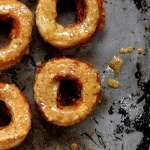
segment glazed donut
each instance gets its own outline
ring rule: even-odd
[[[39,0],[38,3],[36,10],[36,24],[40,34],[44,40],[55,47],[59,48],[60,49],[66,49],[77,46],[83,45],[90,41],[92,37],[104,27],[105,23],[105,11],[103,7],[102,6],[103,0],[75,0],[75,1],[77,5],[77,21],[73,23],[68,25],[68,27],[65,27],[61,25],[56,22],[57,13],[56,10],[56,6],[57,0]],[[84,4],[86,6],[83,6],[83,2]]]
[[[72,58],[60,58],[58,59],[53,59],[44,64],[39,71],[36,76],[34,87],[34,99],[36,103],[38,109],[46,120],[56,125],[61,126],[70,126],[75,124],[86,118],[88,114],[92,111],[98,103],[100,99],[101,95],[101,90],[100,77],[98,73],[93,67],[91,64],[88,64]],[[74,81],[77,86],[77,90],[80,90],[80,96],[73,102],[68,105],[65,105],[65,106],[61,104],[61,99],[57,96],[59,96],[59,87],[62,80],[65,80],[63,79],[68,79],[72,81]]]
[[[30,129],[31,123],[31,113],[29,105],[25,97],[19,90],[16,86],[10,84],[6,84],[0,83],[0,101],[4,102],[9,111],[10,119],[11,117],[11,122],[6,126],[4,126],[0,127],[0,150],[4,150],[12,148],[18,145],[24,140],[28,133]]]
[[[31,40],[32,24],[32,14],[31,12],[25,5],[18,1],[7,0],[7,1],[0,0],[0,20],[2,21],[6,21],[10,19],[12,19],[12,28],[9,35],[10,39],[10,41],[8,45],[0,50],[0,70],[4,70],[14,66],[17,63],[21,60],[23,56],[28,54],[29,52],[29,44]]]

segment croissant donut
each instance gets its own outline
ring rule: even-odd
[[[24,95],[20,92],[18,88],[13,85],[6,84],[0,83],[0,101],[4,102],[9,111],[9,115],[11,119],[11,122],[6,126],[4,126],[0,127],[0,150],[4,150],[12,148],[18,145],[24,140],[28,133],[30,129],[31,123],[31,113],[29,105]]]
[[[91,64],[88,64],[84,62],[82,62],[76,59],[65,58],[61,58],[59,59],[53,59],[47,62],[40,70],[36,76],[34,87],[34,98],[38,109],[47,121],[59,126],[70,126],[75,124],[86,118],[88,114],[92,113],[91,112],[95,107],[99,101],[101,96],[101,90],[100,77],[98,73],[93,67]],[[74,100],[68,105],[65,105],[65,106],[61,104],[61,99],[59,96],[59,89],[61,81],[65,79],[68,79],[72,81],[76,84],[76,88],[77,92],[80,91],[80,96]]]
[[[36,24],[40,34],[46,42],[60,49],[66,49],[77,46],[85,44],[90,41],[92,37],[104,27],[105,23],[105,11],[103,7],[102,6],[103,0],[75,0],[75,1],[77,5],[77,21],[73,23],[68,25],[68,27],[65,27],[57,23],[56,20],[57,15],[56,8],[57,0],[39,0],[38,3],[36,10]]]
[[[18,1],[7,0],[7,1],[0,0],[0,20],[3,21],[8,21],[6,20],[12,19],[12,28],[10,34],[9,33],[10,40],[9,44],[4,48],[0,49],[0,70],[4,70],[14,66],[17,63],[21,60],[23,56],[28,54],[29,52],[29,44],[31,40],[32,24],[32,14],[31,12],[25,5]]]

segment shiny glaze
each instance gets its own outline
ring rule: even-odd
[[[131,47],[123,48],[122,48],[119,50],[120,54],[132,53],[131,52],[133,51],[133,47],[129,46]]]
[[[98,102],[101,95],[101,90],[100,79],[98,73],[91,65],[87,64],[75,59],[63,58],[59,59],[54,59],[48,62],[41,68],[39,72],[36,76],[34,88],[34,97],[35,101],[38,106],[38,108],[45,118],[47,120],[54,124],[61,126],[68,126],[73,125],[84,119],[95,107]],[[60,109],[57,105],[57,93],[59,88],[60,82],[61,81],[56,80],[55,77],[67,78],[65,77],[68,76],[73,79],[78,79],[82,85],[81,95],[80,100],[81,100],[79,104],[77,105],[62,106]]]
[[[0,128],[0,150],[5,149],[9,149],[14,147],[18,145],[24,140],[28,133],[30,129],[31,123],[31,114],[29,105],[26,99],[22,93],[20,92],[18,88],[13,85],[5,84],[0,83],[0,100],[4,101],[11,115],[11,121],[9,125],[5,126]]]
[[[25,5],[18,1],[6,0],[8,1],[0,1],[0,15],[3,15],[6,19],[9,18],[13,18],[12,29],[9,36],[10,36],[10,41],[8,45],[4,48],[0,49],[0,70],[4,70],[9,68],[13,66],[18,62],[20,61],[23,56],[28,54],[29,52],[29,44],[31,40],[32,24],[32,14],[31,12]]]
[[[143,52],[143,48],[138,48],[137,51],[138,54],[142,54]]]
[[[103,0],[84,0],[86,5],[86,17],[82,19],[82,21],[78,23],[76,22],[68,25],[68,27],[65,27],[61,25],[56,22],[57,13],[56,10],[56,6],[57,0],[39,0],[38,3],[36,11],[36,24],[38,28],[39,32],[45,41],[56,47],[60,49],[64,49],[76,46],[77,45],[87,42],[93,35],[97,30],[98,28],[99,32],[104,26],[105,22],[105,12],[103,8],[102,9],[102,4]]]

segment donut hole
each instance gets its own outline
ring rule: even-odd
[[[85,9],[85,1],[83,0],[58,0],[56,9],[57,11],[57,16],[56,21],[60,24],[64,26],[68,26],[70,24],[75,22],[77,23],[82,22],[83,18],[84,18],[86,13],[84,13]]]
[[[11,40],[17,37],[17,35],[19,31],[19,25],[12,17],[5,15],[0,15],[0,48],[4,48],[9,44],[10,40]]]
[[[11,120],[11,116],[9,112],[9,110],[6,106],[5,102],[4,102],[0,100],[0,127],[6,126],[10,124]]]
[[[59,88],[57,96],[57,103],[59,107],[60,105],[63,106],[74,105],[78,105],[81,101],[81,96],[82,86],[80,82],[76,79],[62,79],[60,82]]]

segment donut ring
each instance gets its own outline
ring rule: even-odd
[[[16,86],[7,84],[0,83],[0,100],[4,102],[9,111],[10,117],[11,115],[11,120],[10,124],[6,126],[0,127],[0,150],[9,149],[14,147],[18,145],[24,140],[28,133],[30,129],[31,123],[31,113],[29,105],[26,99]]]
[[[85,44],[90,41],[92,37],[104,27],[105,23],[105,11],[103,7],[102,6],[103,0],[74,0],[77,4],[77,21],[74,23],[68,25],[68,27],[65,27],[61,25],[56,22],[57,13],[56,10],[56,6],[57,0],[39,0],[38,3],[36,10],[36,24],[40,34],[45,41],[54,46],[60,49],[67,49],[75,46],[79,46]],[[82,5],[82,4],[84,3],[84,9]]]
[[[32,14],[31,12],[25,5],[18,1],[6,0],[8,1],[0,1],[0,19],[1,21],[5,21],[9,19],[12,19],[12,28],[10,34],[9,33],[10,40],[9,44],[5,47],[1,49],[0,50],[0,70],[4,70],[9,68],[13,66],[21,60],[23,56],[28,54],[29,52],[29,44],[31,40],[32,24]]]
[[[101,92],[100,77],[98,73],[93,67],[92,65],[82,62],[76,59],[65,58],[62,58],[58,59],[53,59],[44,64],[36,76],[34,87],[34,99],[37,105],[37,108],[41,113],[46,120],[56,125],[61,126],[70,126],[75,124],[86,118],[89,113],[93,110],[99,101],[99,99],[101,96]],[[71,104],[67,106],[63,106],[58,102],[57,101],[57,96],[59,88],[60,82],[60,81],[64,79],[77,80],[76,84],[80,83],[82,87],[81,90],[81,96],[78,98],[76,103]]]

